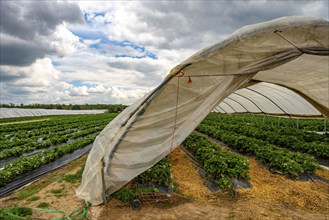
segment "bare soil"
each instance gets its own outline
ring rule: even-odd
[[[43,119],[29,120],[22,121],[10,122],[0,123],[0,125],[4,125],[15,124],[19,124],[26,123],[35,122],[49,120],[49,118],[45,118]]]
[[[250,183],[254,186],[249,189],[238,189],[238,198],[233,198],[230,193],[212,193],[203,185],[203,181],[195,168],[181,149],[178,148],[170,154],[169,158],[172,165],[172,174],[181,195],[179,201],[173,204],[143,204],[143,207],[137,211],[131,209],[130,204],[124,204],[111,197],[107,205],[90,206],[88,213],[89,218],[93,220],[120,219],[150,219],[154,220],[159,219],[178,219],[182,220],[189,219],[285,219],[315,219],[313,220],[329,219],[329,185],[320,181],[310,181],[304,182],[292,180],[280,175],[272,173],[266,169],[259,166],[256,160],[249,158],[250,162]],[[68,214],[77,208],[82,209],[84,202],[75,196],[75,191],[80,182],[72,183],[68,183],[64,181],[57,181],[64,175],[76,173],[85,162],[87,156],[85,156],[38,180],[27,187],[16,192],[4,198],[0,198],[0,206],[9,207],[16,204],[33,208],[37,207],[41,202],[45,202],[49,204],[48,209],[54,209],[61,210]],[[37,211],[33,211],[33,217],[44,219],[50,219],[54,217],[61,217],[61,214],[47,213]],[[22,199],[19,193],[31,190],[38,186],[42,186],[39,190],[29,197]],[[324,170],[317,173],[325,178],[329,175],[329,171]],[[38,196],[41,198],[36,201],[27,201],[32,196]],[[57,189],[61,193],[54,193]]]

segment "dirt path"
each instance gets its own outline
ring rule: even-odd
[[[31,184],[17,191],[10,195],[0,199],[0,207],[11,207],[14,205],[23,206],[33,208],[40,208],[64,211],[65,213],[70,214],[77,208],[81,210],[84,205],[84,201],[75,196],[75,189],[80,185],[80,180],[68,182],[64,181],[65,176],[76,174],[83,166],[88,155],[86,155],[70,163],[55,171],[37,180]],[[48,219],[61,217],[64,215],[57,213],[47,213],[35,210],[33,210],[33,215],[32,217],[40,219]],[[41,203],[43,203],[43,207],[39,207]]]
[[[254,187],[250,189],[238,189],[238,198],[232,198],[230,193],[212,193],[204,186],[198,173],[183,151],[178,148],[168,156],[172,167],[172,173],[175,182],[179,185],[178,189],[183,196],[176,204],[151,204],[143,205],[142,209],[137,211],[131,209],[129,204],[124,204],[111,197],[108,205],[90,206],[88,216],[93,220],[122,219],[140,219],[144,220],[171,219],[187,220],[208,219],[212,220],[223,219],[308,219],[321,220],[329,219],[329,185],[319,181],[300,182],[288,179],[283,176],[271,173],[267,169],[261,168],[255,160],[250,157],[250,182]],[[79,181],[71,183],[63,181],[63,177],[77,172],[84,164],[86,156],[40,179],[24,189],[4,198],[0,198],[0,206],[9,207],[15,204],[35,208],[43,202],[49,205],[47,209],[61,210],[69,214],[77,208],[82,209],[84,202],[75,196],[75,191],[79,184]],[[33,217],[48,219],[55,217],[60,217],[63,215],[45,213],[33,210]],[[320,171],[321,176],[329,176],[329,171]],[[29,201],[32,197],[39,198],[34,201]]]
[[[0,127],[2,125],[17,124],[27,123],[34,122],[44,121],[49,120],[49,118],[45,118],[43,119],[29,120],[22,121],[10,122],[0,123]]]

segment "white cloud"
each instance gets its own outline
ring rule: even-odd
[[[82,87],[75,87],[71,89],[69,95],[72,96],[87,96],[90,94],[86,91],[89,89],[85,86],[80,86]]]
[[[99,86],[88,88],[87,91],[89,93],[96,93],[101,94],[106,92],[106,88],[102,85],[97,85]]]
[[[57,83],[56,87],[60,90],[58,91],[67,90],[73,88],[73,85],[65,82],[59,82],[60,83]]]
[[[112,87],[108,89],[108,90],[110,98],[113,102],[114,103],[130,104],[134,101],[141,98],[142,97],[146,94],[146,91],[138,89],[136,89],[130,90],[132,89],[127,90],[117,87]],[[147,92],[149,92],[148,90]],[[122,101],[123,99],[123,103]]]
[[[289,15],[308,15],[328,17],[327,9],[329,3],[325,1],[209,1],[205,4],[201,1],[103,1],[95,3],[94,1],[74,1],[69,5],[75,13],[73,17],[67,11],[57,19],[54,10],[48,9],[54,17],[48,21],[46,16],[38,23],[32,12],[41,13],[42,9],[38,4],[18,3],[14,6],[10,3],[5,3],[15,8],[22,8],[18,11],[29,12],[29,16],[25,18],[23,12],[17,20],[14,15],[8,12],[5,16],[10,16],[15,23],[9,22],[5,25],[7,32],[0,32],[1,42],[1,49],[6,52],[7,65],[1,65],[1,98],[3,102],[24,103],[40,102],[45,103],[70,103],[74,104],[89,103],[117,103],[130,104],[143,96],[158,85],[173,67],[201,49],[223,40],[241,26]],[[71,24],[78,22],[85,14],[87,18],[86,24]],[[158,59],[153,59],[145,54],[150,53],[155,55]],[[122,41],[128,41],[128,45],[124,46]],[[144,56],[143,60],[132,58]],[[117,59],[116,55],[124,55]],[[80,7],[77,11],[76,3]],[[6,45],[10,45],[8,51]]]
[[[86,46],[91,46],[92,45],[99,44],[101,41],[101,39],[92,40],[90,39],[84,39],[83,42]]]
[[[56,54],[61,57],[72,55],[77,49],[79,45],[79,37],[76,36],[69,31],[64,24],[57,26],[57,27],[54,33],[50,36],[46,37],[42,37],[42,39],[40,39],[40,42],[45,42],[45,44],[47,44],[56,51]]]
[[[6,72],[7,74],[12,76],[15,77],[15,81],[11,82],[11,84],[19,86],[30,87],[47,87],[59,78],[58,77],[59,71],[53,66],[51,61],[48,57],[43,59],[38,59],[31,65],[27,67],[6,66],[2,66],[1,69],[2,72]],[[18,76],[17,78],[14,76]]]

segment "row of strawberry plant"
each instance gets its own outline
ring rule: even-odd
[[[95,127],[97,128],[92,128],[86,129],[82,131],[61,136],[59,135],[52,136],[51,139],[40,143],[36,142],[31,142],[27,144],[21,146],[15,147],[9,149],[5,149],[0,152],[0,160],[3,159],[10,157],[17,157],[22,155],[36,150],[50,147],[52,145],[56,145],[65,143],[69,140],[73,140],[78,138],[87,136],[88,135],[97,133],[97,134],[104,128],[102,127]]]
[[[116,192],[112,196],[117,199],[125,203],[131,202],[135,196],[141,193],[150,192],[159,192],[159,189],[154,186],[155,183],[160,186],[164,186],[168,187],[171,183],[170,181],[171,177],[171,166],[169,162],[167,157],[165,157],[152,167],[144,172],[138,176],[132,181],[135,184],[129,184]],[[149,187],[152,186],[154,187]]]
[[[114,118],[117,114],[105,114],[103,115],[97,115],[97,117],[92,116],[86,117],[81,116],[81,119],[75,117],[72,119],[68,117],[62,118],[55,117],[46,122],[49,124],[51,120],[51,125],[44,127],[38,128],[38,126],[28,127],[28,130],[19,130],[21,126],[20,124],[10,125],[6,125],[2,127],[15,128],[15,131],[7,131],[0,133],[0,145],[3,145],[9,142],[13,142],[13,140],[20,139],[34,138],[35,140],[41,136],[56,132],[64,131],[68,129],[87,127],[91,127],[91,124],[108,122]],[[34,124],[39,124],[46,123],[43,121],[41,122],[34,122]]]
[[[214,115],[220,115],[215,117],[220,117],[222,121],[225,120],[226,122],[229,121],[236,121],[242,123],[248,123],[260,125],[265,124],[270,125],[273,127],[281,127],[307,131],[324,131],[325,127],[329,128],[329,122],[326,120],[322,118],[323,119],[312,119],[306,118],[308,119],[296,118],[286,118],[274,116],[265,115],[247,114],[236,114],[232,115],[222,114],[211,114]]]
[[[329,158],[329,144],[325,141],[322,142],[320,141],[307,142],[301,141],[302,137],[300,136],[296,136],[280,134],[272,131],[267,131],[259,127],[241,124],[230,124],[223,122],[211,120],[207,119],[201,123],[208,125],[214,126],[219,129],[237,133],[250,137],[251,137],[265,141],[269,144],[276,145],[276,146],[286,148],[291,150],[300,152],[307,153],[320,158],[325,159]]]
[[[54,132],[61,132],[67,130],[68,128],[72,129],[77,128],[82,125],[82,123],[76,124],[78,123],[72,123],[70,124],[62,124],[54,126],[43,128],[37,128],[28,131],[24,130],[12,132],[5,132],[1,133],[2,137],[5,136],[5,138],[2,138],[0,143],[4,144],[4,143],[8,142],[10,143],[16,140],[23,139],[33,138],[35,139]],[[86,124],[89,122],[85,123]]]
[[[33,121],[28,123],[12,124],[4,125],[0,126],[0,133],[7,132],[5,133],[11,132],[30,131],[36,129],[47,128],[56,126],[59,124],[69,124],[74,123],[74,120],[65,120],[65,117],[61,117],[55,116],[57,117],[50,117],[50,120],[46,119],[47,120],[37,121]],[[35,120],[38,120],[39,118],[40,117],[35,117]],[[51,119],[56,119],[54,120]]]
[[[171,166],[168,161],[168,158],[166,157],[161,160],[155,165],[138,176],[134,179],[137,182],[141,184],[154,183],[159,185],[168,186],[169,186],[170,180]]]
[[[106,120],[102,119],[100,119],[93,121],[89,121],[77,124],[67,124],[63,126],[54,128],[54,127],[51,128],[46,130],[47,133],[44,133],[44,132],[39,135],[32,138],[27,138],[17,139],[6,141],[0,141],[0,150],[3,149],[16,147],[20,146],[24,147],[23,145],[29,144],[27,145],[29,145],[33,142],[37,142],[44,141],[50,139],[50,141],[54,144],[56,144],[56,139],[60,138],[54,136],[58,136],[62,137],[65,135],[71,134],[77,132],[79,132],[79,130],[84,130],[91,127],[105,127],[108,122],[108,120],[112,120],[112,116]],[[63,140],[62,143],[64,143]]]
[[[152,167],[147,170],[138,176],[134,178],[133,183],[135,184],[129,184],[125,187],[122,188],[113,194],[111,195],[115,198],[125,203],[130,202],[134,199],[134,197],[140,193],[147,192],[159,192],[158,188],[148,187],[152,185],[156,184],[160,186],[164,186],[168,187],[170,185],[171,175],[171,166],[169,162],[167,157],[165,157]]]
[[[16,176],[38,167],[42,165],[52,161],[68,153],[70,153],[77,149],[85,146],[93,142],[95,136],[95,132],[98,132],[104,128],[117,114],[105,114],[101,115],[91,115],[85,116],[81,115],[77,116],[68,116],[56,117],[50,118],[56,126],[54,126],[50,129],[48,129],[49,134],[38,138],[38,141],[45,144],[47,146],[41,146],[46,148],[49,144],[53,145],[55,144],[51,142],[58,142],[58,140],[54,140],[59,137],[54,138],[56,132],[52,132],[53,128],[64,125],[68,130],[59,132],[66,135],[62,137],[68,136],[71,140],[79,138],[84,138],[82,140],[78,140],[68,144],[57,146],[52,146],[52,148],[37,153],[32,156],[28,156],[22,157],[10,162],[5,163],[4,166],[0,172],[0,184],[4,185],[7,182],[12,180]],[[36,147],[35,143],[30,147]],[[69,121],[71,123],[66,123]]]
[[[217,128],[217,127],[200,124],[197,128],[197,130],[219,140],[220,140],[226,144],[230,147],[235,149],[242,153],[246,153],[254,156],[270,169],[281,173],[287,175],[294,177],[298,177],[302,174],[314,174],[319,167],[318,163],[316,162],[315,158],[307,154],[299,153],[292,152],[286,149],[271,145],[263,141],[232,132],[227,132]]]
[[[298,136],[299,139],[308,142],[318,141],[321,142],[329,143],[329,133],[321,134],[319,134],[315,132],[311,132],[295,128],[296,127],[276,126],[271,126],[271,124],[258,124],[255,127],[253,123],[246,123],[239,120],[238,121],[236,116],[230,116],[218,114],[209,114],[205,120],[206,121],[218,122],[227,124],[240,125],[246,125],[252,128],[257,128],[258,130],[265,131],[274,132],[279,135]]]
[[[49,139],[51,142],[52,137],[54,137],[54,134],[61,136],[74,132],[71,130],[75,129],[75,127],[73,128],[62,128],[59,130],[56,129],[46,134],[42,134],[37,136],[25,138],[17,138],[15,134],[15,138],[13,138],[13,140],[4,141],[0,142],[0,150],[3,149],[11,149],[14,147],[24,147],[24,145],[29,145],[32,143],[36,143],[45,141]]]
[[[91,134],[99,133],[105,126],[108,122],[100,122],[96,121],[96,122],[80,127],[81,130],[77,130],[73,131],[70,129],[57,133],[53,132],[46,136],[43,136],[42,140],[31,141],[31,139],[27,139],[26,144],[21,145],[0,151],[0,160],[10,157],[17,157],[22,155],[26,153],[32,152],[39,149],[48,148],[48,147],[65,143],[69,140],[73,140],[79,138],[84,137]],[[90,127],[94,125],[96,127]]]
[[[80,124],[83,122],[92,122],[96,120],[105,120],[109,119],[110,120],[114,118],[117,114],[115,113],[111,113],[113,114],[103,114],[89,115],[85,115],[53,116],[49,116],[48,118],[49,120],[31,122],[27,123],[17,124],[8,124],[0,126],[0,134],[6,134],[10,132],[20,132],[25,131],[29,132],[33,130],[36,130],[44,128],[47,129],[58,126],[59,125],[76,124]],[[40,117],[35,117],[36,121]]]
[[[206,176],[209,180],[214,182],[218,184],[223,189],[232,187],[231,178],[238,178],[249,179],[249,161],[245,158],[241,156],[231,152],[229,152],[219,147],[219,146],[208,139],[195,133],[191,133],[182,144],[193,154],[196,159],[205,170],[206,172]]]
[[[64,145],[47,150],[35,155],[27,157],[23,157],[9,163],[6,163],[3,170],[0,170],[0,187],[4,186],[15,178],[15,177],[35,169],[41,166],[56,160],[58,158],[65,155],[73,152],[78,149],[82,148],[92,143],[96,136],[94,135],[81,140],[76,141],[69,144]]]

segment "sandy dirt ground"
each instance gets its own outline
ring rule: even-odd
[[[33,122],[37,122],[42,121],[49,120],[49,118],[45,118],[43,119],[29,120],[23,121],[9,122],[0,123],[0,127],[2,125],[17,124],[28,123]]]
[[[178,191],[182,195],[178,201],[172,204],[144,204],[140,210],[132,210],[129,204],[124,204],[111,197],[109,201],[106,205],[93,206],[89,207],[88,215],[91,220],[123,219],[148,219],[152,220],[161,219],[177,219],[181,220],[194,219],[292,219],[308,219],[321,220],[329,219],[329,185],[320,181],[311,181],[303,182],[291,180],[278,174],[274,174],[259,166],[256,160],[249,158],[250,162],[250,183],[254,186],[249,189],[239,189],[237,198],[233,198],[230,193],[212,193],[204,186],[203,181],[195,168],[181,149],[178,148],[170,154],[169,159],[172,166],[172,173],[174,180],[178,185]],[[54,209],[61,210],[68,214],[77,208],[82,210],[84,202],[75,196],[75,190],[78,186],[80,182],[72,183],[68,183],[64,181],[58,181],[62,176],[76,173],[86,160],[86,155],[76,161],[42,178],[25,188],[4,198],[0,198],[0,206],[9,207],[14,204],[22,205],[33,208],[37,207],[42,202],[46,202],[50,206],[46,209]],[[30,191],[38,186],[42,186],[32,196],[36,196],[41,197],[36,201],[28,201],[31,196],[24,199],[20,198],[19,193],[26,191]],[[49,219],[62,216],[61,214],[47,213],[37,211],[33,211],[33,217],[41,219]],[[329,174],[328,171],[321,171],[317,174],[326,178]],[[61,193],[54,193],[57,189]]]

